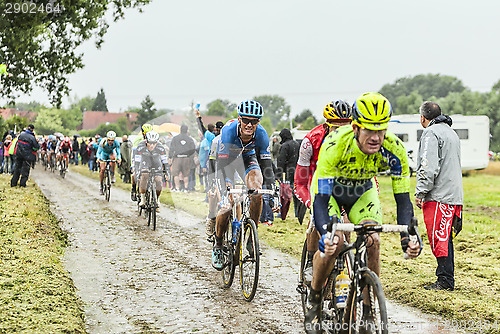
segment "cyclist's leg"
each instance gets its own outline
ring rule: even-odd
[[[363,193],[359,199],[354,204],[349,211],[349,220],[355,224],[362,223],[373,223],[382,224],[382,211],[377,189],[378,188],[372,187],[372,188]],[[368,267],[379,276],[380,274],[380,241],[378,233],[373,233],[368,238],[367,248],[368,262]]]
[[[250,154],[252,155],[243,156],[243,162],[245,170],[244,173],[244,177],[246,186],[250,189],[262,189],[263,180],[263,176],[256,157],[255,154]],[[249,210],[250,214],[250,218],[257,224],[261,215],[262,211],[262,194],[252,194],[251,201]],[[242,175],[241,171],[238,171],[240,175]]]

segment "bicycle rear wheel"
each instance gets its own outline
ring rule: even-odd
[[[223,249],[224,265],[222,273],[223,284],[225,288],[229,288],[233,282],[235,273],[236,261],[238,258],[237,254],[234,252],[238,250],[239,240],[236,246],[232,244],[232,225],[233,224],[229,223],[226,232],[223,237]],[[230,221],[232,222],[232,217],[230,217]]]
[[[304,274],[304,270],[307,260],[307,240],[305,240],[304,243],[301,256],[301,261],[299,275],[299,281],[298,285],[297,290],[301,295],[301,301],[304,317],[307,311],[307,306],[308,288],[305,284]]]
[[[254,298],[258,284],[259,266],[260,262],[259,243],[256,224],[252,219],[247,218],[244,224],[244,228],[241,229],[240,244],[239,269],[240,267],[240,282],[243,294],[246,301],[250,301]]]
[[[153,230],[156,230],[157,217],[156,212],[157,214],[156,210],[158,206],[157,199],[157,197],[154,180],[151,189],[151,197],[150,195],[151,201],[150,200],[151,208],[150,206],[151,221],[153,226]]]
[[[106,169],[105,174],[104,190],[105,196],[105,198],[109,203],[110,197],[111,182],[110,177],[110,171]]]
[[[384,295],[380,280],[376,274],[370,270],[366,270],[361,273],[361,280],[356,280],[351,288],[351,292],[349,296],[348,308],[349,316],[349,328],[354,328],[356,333],[364,332],[380,334],[388,334],[387,308]],[[369,310],[363,307],[366,303],[365,298],[368,298]],[[362,296],[358,299],[356,296]]]

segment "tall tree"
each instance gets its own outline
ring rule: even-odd
[[[286,102],[284,98],[278,95],[263,95],[261,96],[254,97],[254,100],[258,101],[263,107],[264,111],[264,115],[269,116],[273,127],[276,127],[279,122],[283,116],[289,117],[291,108]]]
[[[55,109],[43,108],[38,114],[35,120],[35,128],[37,133],[43,135],[53,134],[55,132],[60,132],[64,133],[66,130],[63,125],[63,123],[61,119],[59,110]]]
[[[153,101],[148,94],[143,101],[141,103],[141,109],[137,110],[138,114],[138,117],[136,123],[138,125],[144,124],[153,119],[158,115],[156,115],[157,109],[153,107],[155,103]]]
[[[75,95],[74,98],[71,99],[70,104],[70,109],[72,109],[79,108],[82,113],[86,111],[90,111],[94,110],[93,107],[96,99],[89,96],[84,97],[80,99]]]
[[[27,2],[30,6],[34,3],[37,10],[25,14],[7,9],[14,4],[23,4],[17,1],[0,1],[0,59],[7,60],[8,70],[13,76],[2,78],[2,88],[0,95],[12,101],[22,93],[29,94],[35,85],[40,87],[48,92],[52,104],[59,107],[63,96],[69,94],[68,76],[84,66],[82,60],[83,54],[76,51],[82,43],[92,38],[96,38],[96,47],[100,47],[109,26],[105,16],[111,11],[114,22],[123,18],[125,9],[134,7],[140,10],[151,0],[111,0],[89,1],[66,1],[40,0]]]
[[[103,88],[100,88],[102,89],[98,92],[93,105],[92,108],[93,111],[108,111],[106,99],[105,94]]]
[[[442,76],[439,74],[428,74],[426,75],[419,75],[412,77],[406,77],[398,79],[392,84],[387,84],[382,87],[379,92],[383,95],[388,98],[395,113],[401,114],[405,113],[399,110],[398,99],[401,96],[407,96],[415,92],[419,94],[424,101],[434,97],[439,98],[444,97],[453,92],[457,92],[459,93],[467,89],[458,78],[450,76]]]
[[[300,114],[296,115],[294,119],[293,120],[298,123],[302,123],[306,121],[309,117],[313,117],[314,119],[314,123],[317,123],[317,120],[309,109],[304,109]]]

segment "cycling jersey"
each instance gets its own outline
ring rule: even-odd
[[[115,151],[117,156],[116,159],[119,160],[121,159],[120,149],[120,145],[118,141],[118,140],[115,139],[113,143],[111,145],[108,143],[106,138],[102,138],[99,144],[96,155],[98,159],[102,161],[109,160],[111,154]],[[96,144],[93,145],[96,146]]]
[[[325,123],[314,127],[303,139],[300,147],[299,154],[294,180],[294,193],[297,198],[308,207],[310,207],[311,199],[310,190],[310,186],[313,174],[314,174],[321,145],[329,132],[329,126]]]
[[[382,214],[377,191],[372,182],[371,178],[383,172],[389,172],[392,178],[392,185],[398,207],[398,224],[408,224],[413,211],[409,197],[409,168],[406,150],[401,140],[390,132],[386,132],[385,138],[379,152],[371,155],[364,154],[359,148],[351,126],[343,126],[328,135],[321,147],[316,171],[311,184],[311,195],[319,197],[317,203],[314,197],[314,214],[318,231],[322,234],[326,233],[325,227],[329,219],[329,215],[335,214],[340,217],[340,206],[344,207],[348,214],[350,221],[356,224],[364,220],[373,220],[382,224]],[[331,195],[332,199],[330,214],[325,208]]]
[[[264,184],[271,185],[274,181],[274,173],[272,169],[272,163],[271,159],[269,138],[265,129],[259,123],[251,140],[247,143],[243,143],[240,137],[240,129],[238,120],[234,120],[229,122],[222,128],[218,151],[218,160],[219,166],[224,174],[227,182],[232,183],[234,176],[234,171],[237,171],[240,176],[243,180],[245,176],[250,170],[257,169],[261,170],[257,158],[257,153],[262,169],[262,173],[264,180]],[[241,156],[243,159],[236,159]],[[244,160],[242,165],[241,160]]]
[[[63,153],[67,153],[72,152],[72,148],[71,143],[63,141],[63,142],[60,143],[59,147],[59,151]]]
[[[134,158],[134,169],[138,175],[143,168],[148,170],[152,169],[155,173],[160,174],[167,169],[168,161],[166,150],[162,144],[158,142],[153,150],[148,150],[147,145],[145,139],[138,144],[138,146]]]

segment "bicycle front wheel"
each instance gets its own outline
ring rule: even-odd
[[[240,254],[239,258],[240,278],[241,287],[246,301],[251,301],[254,297],[256,292],[258,281],[260,257],[259,248],[259,244],[256,224],[252,219],[247,218],[241,231],[240,240]]]
[[[106,170],[105,175],[105,182],[104,187],[105,198],[109,203],[110,197],[110,193],[111,185],[110,174],[109,170]]]
[[[360,280],[355,280],[353,288],[352,287],[348,305],[349,311],[349,323],[350,327],[355,329],[354,333],[364,333],[364,332],[380,334],[387,334],[388,330],[387,311],[385,297],[379,277],[375,273],[370,270],[362,271]],[[357,298],[351,298],[355,296]]]
[[[151,207],[151,219],[153,230],[156,230],[157,217],[156,212],[157,214],[156,210],[158,206],[157,200],[157,196],[155,186],[153,182],[150,199]]]
[[[229,288],[232,284],[234,279],[236,264],[237,256],[233,253],[235,253],[235,249],[238,249],[238,243],[235,247],[232,242],[232,223],[229,222],[226,232],[223,237],[223,248],[224,266],[222,272],[223,284],[225,288]],[[229,220],[232,222],[232,216]]]

